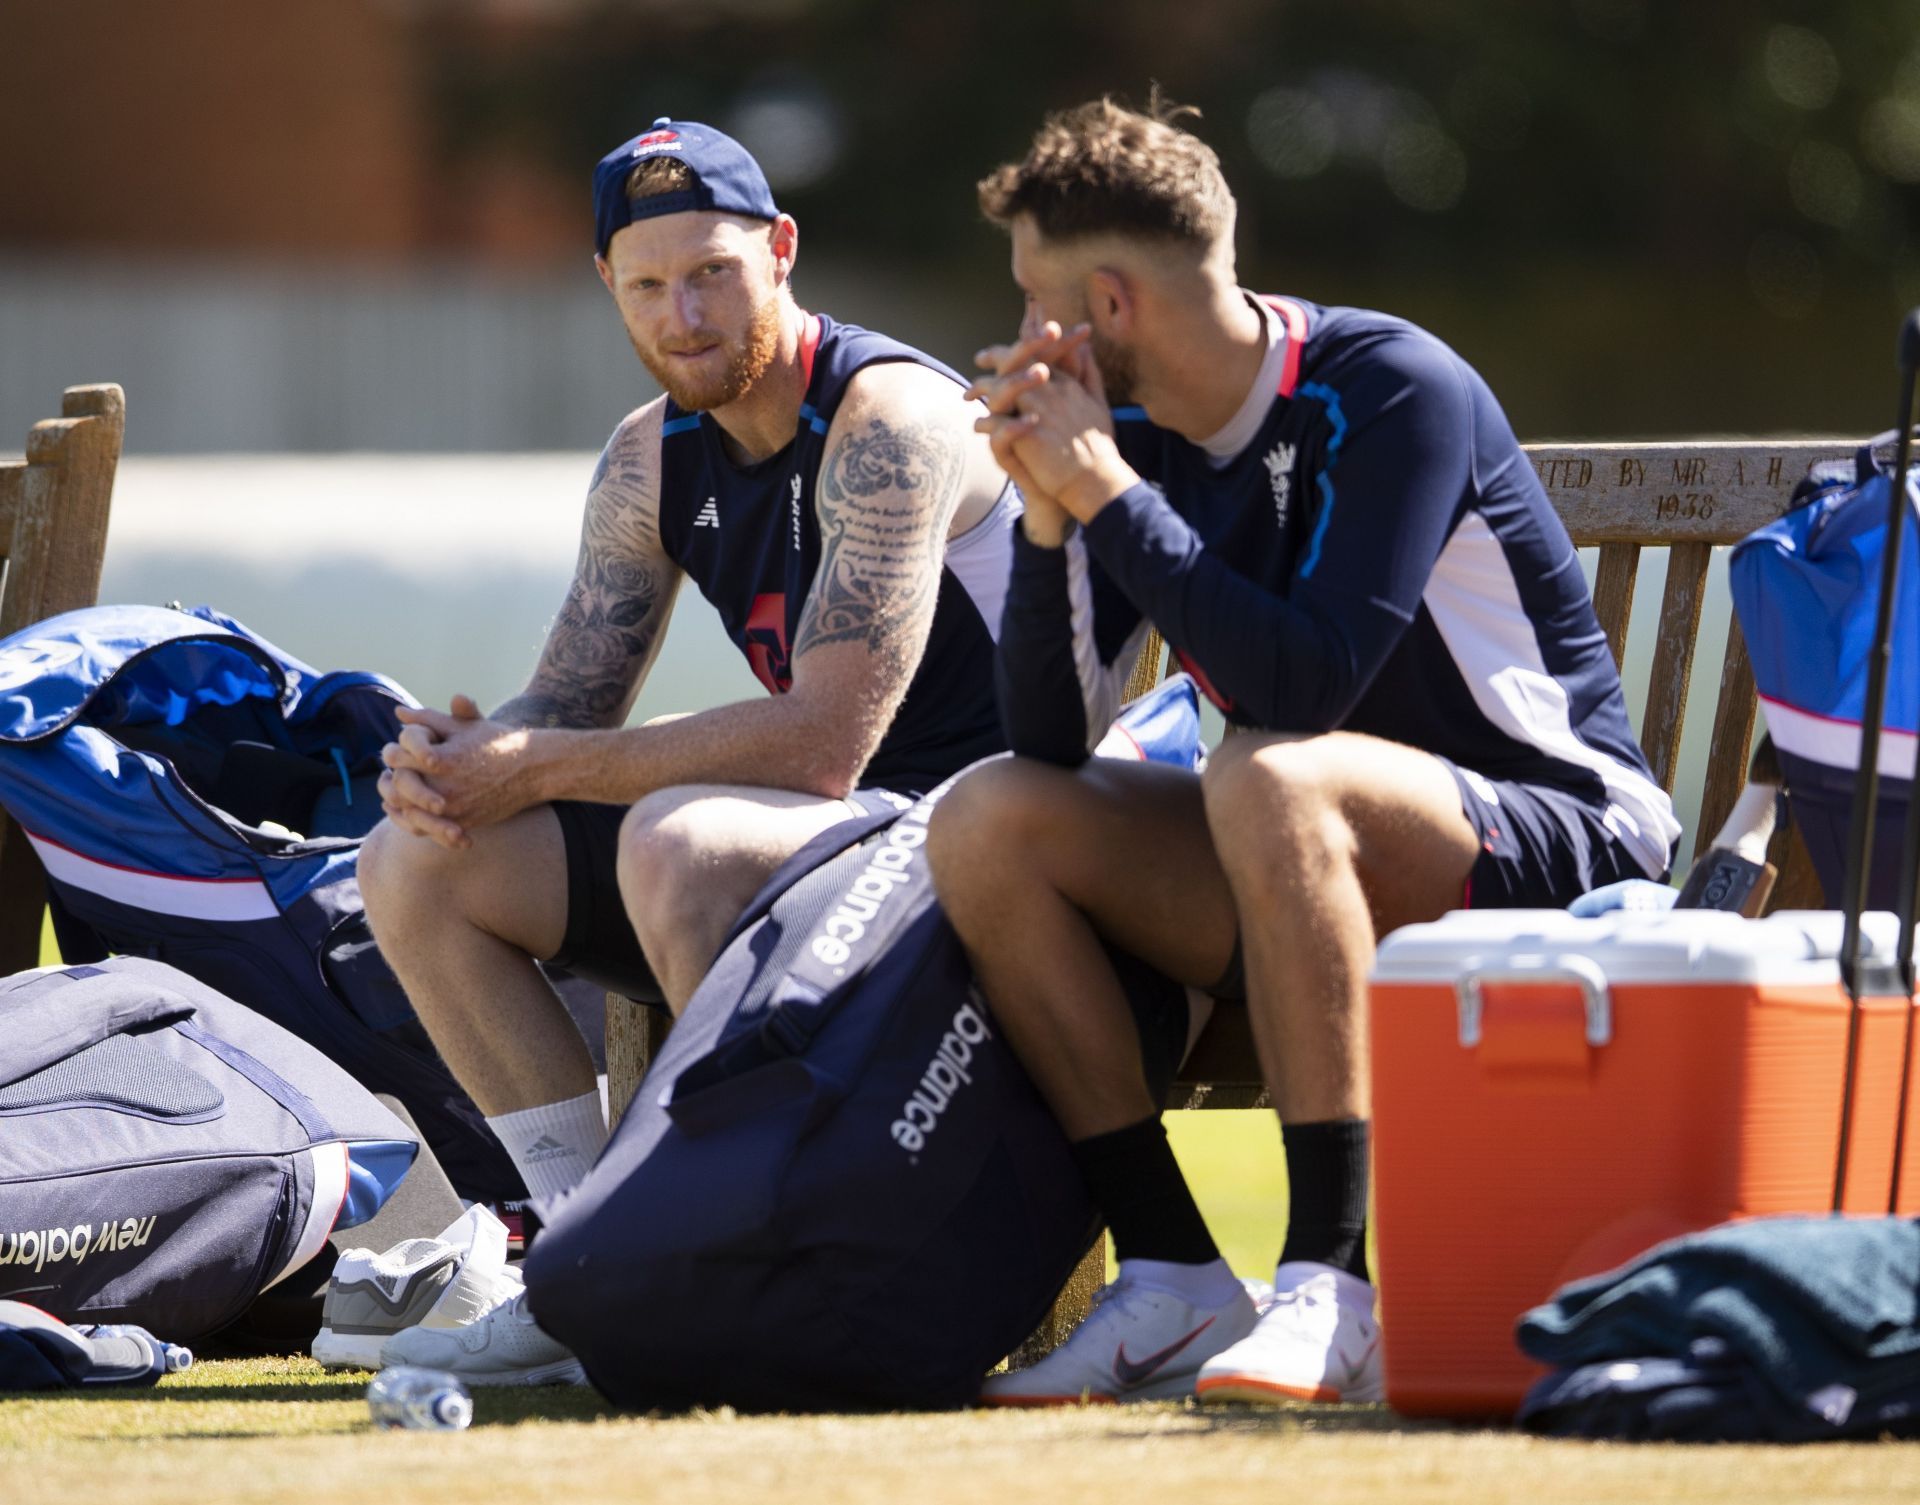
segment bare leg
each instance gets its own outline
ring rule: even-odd
[[[1071,1140],[1079,1141],[1136,1123],[1161,1111],[1148,1092],[1137,1034],[1124,994],[1098,942],[1105,938],[1182,982],[1203,987],[1217,980],[1231,959],[1235,922],[1233,900],[1211,844],[1198,778],[1164,766],[1095,760],[1074,771],[1016,758],[989,764],[967,775],[943,800],[932,821],[927,852],[944,907],[968,948],[995,1015]]]
[[[1283,1123],[1367,1118],[1366,982],[1378,936],[1404,924],[1432,919],[1459,904],[1463,884],[1479,852],[1478,838],[1460,807],[1458,787],[1443,763],[1415,749],[1356,734],[1333,733],[1311,738],[1236,736],[1225,739],[1203,778],[1208,823],[1239,912],[1250,1016],[1264,1075]]]
[[[453,1074],[489,1117],[577,1097],[597,1089],[591,1056],[571,1017],[534,962],[558,952],[565,934],[568,879],[558,818],[544,805],[473,833],[473,846],[453,852],[387,823],[378,826],[362,847],[358,874],[368,917],[385,956]]]
[[[620,891],[631,922],[671,1010],[678,1016],[711,966],[734,922],[769,876],[811,838],[853,814],[846,803],[784,790],[697,785],[658,791],[631,808],[621,829],[618,868]]]

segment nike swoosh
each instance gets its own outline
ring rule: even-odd
[[[1215,1319],[1210,1318],[1170,1345],[1140,1361],[1129,1360],[1123,1342],[1117,1350],[1113,1366],[1114,1375],[1122,1387],[1131,1387],[1141,1384],[1178,1354],[1211,1325]]]

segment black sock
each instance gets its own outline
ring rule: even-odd
[[[1319,1122],[1283,1124],[1282,1133],[1290,1186],[1290,1219],[1280,1262],[1310,1261],[1333,1266],[1369,1280],[1366,1249],[1370,1126],[1367,1120],[1345,1119]]]
[[[1107,1220],[1118,1259],[1148,1259],[1199,1265],[1218,1259],[1218,1251],[1174,1157],[1161,1121],[1156,1115],[1122,1129],[1088,1138],[1069,1147],[1094,1203]]]

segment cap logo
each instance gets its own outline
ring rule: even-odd
[[[632,156],[637,157],[664,151],[683,151],[684,149],[679,143],[679,133],[669,130],[659,130],[650,132],[639,137],[633,143]]]

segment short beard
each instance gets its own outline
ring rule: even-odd
[[[1125,406],[1133,402],[1137,380],[1137,362],[1132,349],[1111,342],[1095,331],[1091,340],[1091,353],[1102,382],[1106,399],[1110,407]]]
[[[677,408],[689,412],[704,412],[724,407],[743,397],[765,374],[777,356],[780,324],[778,297],[769,297],[753,311],[747,330],[737,347],[731,348],[725,369],[716,377],[698,386],[677,380],[669,374],[664,359],[656,357],[629,336],[637,355]]]

